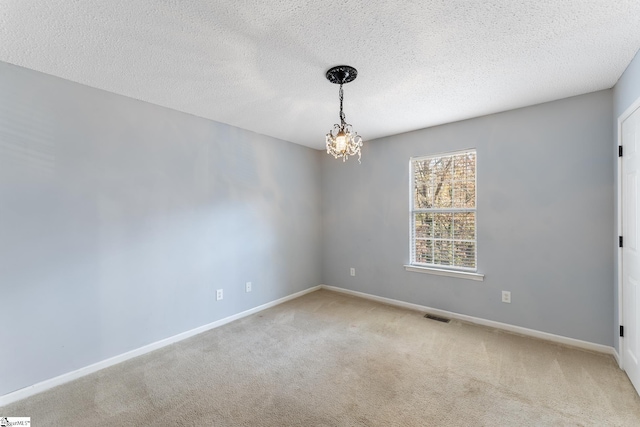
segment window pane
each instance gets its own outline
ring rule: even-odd
[[[453,223],[453,214],[449,212],[443,213],[436,213],[432,214],[434,218],[433,227],[433,234],[435,238],[451,238],[453,231],[452,227]]]
[[[458,212],[454,214],[454,232],[453,236],[455,239],[466,240],[475,240],[475,212]]]
[[[456,181],[453,185],[453,207],[458,208],[475,208],[475,181]]]
[[[475,242],[454,242],[454,265],[460,267],[475,268]]]
[[[415,262],[420,263],[433,264],[433,241],[431,240],[417,239],[415,242]]]
[[[454,156],[454,179],[458,179],[467,180],[475,176],[475,153],[465,153],[458,155]]]
[[[453,169],[453,157],[439,157],[434,167],[433,177],[434,205],[435,208],[448,208],[452,206],[453,194],[453,177],[452,173]]]
[[[475,153],[466,153],[453,156],[454,165],[453,176],[454,197],[453,206],[460,208],[475,208]]]
[[[434,199],[433,208],[451,208],[453,205],[453,182],[449,179],[438,184],[437,183],[434,189]]]
[[[415,238],[429,238],[433,237],[433,220],[434,222],[433,214],[429,213],[418,213],[414,215]]]
[[[475,176],[475,171],[476,157],[475,153],[471,152],[467,153],[461,154],[454,156],[454,174],[457,180],[463,177],[470,177]]]
[[[428,160],[424,161],[416,161],[413,163],[414,183],[414,204],[416,208],[429,208],[433,206],[433,186],[432,184],[433,178],[431,162]]]
[[[453,259],[452,245],[450,241],[434,241],[434,264],[445,265],[453,265]]]

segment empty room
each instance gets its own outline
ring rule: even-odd
[[[465,1],[139,1],[8,0],[0,3],[0,426],[640,426],[640,262],[636,172],[640,169],[640,4],[637,0]]]

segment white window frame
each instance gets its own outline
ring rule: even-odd
[[[410,248],[410,264],[404,266],[407,271],[426,273],[464,278],[475,280],[483,280],[484,275],[477,273],[478,269],[478,244],[477,233],[478,228],[477,201],[477,193],[478,157],[476,148],[467,149],[451,152],[445,152],[431,155],[415,157],[411,157],[409,163],[410,177],[409,181],[410,197],[409,206]],[[475,212],[474,243],[475,268],[447,265],[419,263],[415,261],[415,226],[414,222],[415,214],[422,212]],[[476,163],[474,180],[475,182],[475,208],[451,208],[447,209],[437,208],[426,208],[416,209],[414,206],[415,201],[414,188],[415,183],[414,172],[414,162],[435,158],[448,157],[472,152],[475,154]]]

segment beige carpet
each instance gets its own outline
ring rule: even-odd
[[[451,426],[640,426],[640,399],[611,356],[583,351],[455,321],[445,324],[423,318],[422,313],[396,308],[332,292],[318,291],[265,311],[15,403],[0,409],[2,416],[30,416],[34,426]]]

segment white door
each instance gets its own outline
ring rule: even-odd
[[[622,278],[623,282],[622,295],[623,305],[622,310],[624,330],[623,356],[623,366],[635,388],[640,394],[640,350],[639,346],[640,332],[640,248],[638,248],[638,206],[639,194],[638,177],[640,168],[640,107],[622,122],[621,133],[623,150],[622,165],[622,234],[623,238],[622,259]]]

